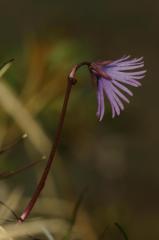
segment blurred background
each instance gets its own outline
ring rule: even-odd
[[[158,77],[159,5],[158,0],[122,1],[82,1],[20,0],[0,0],[0,27],[1,31],[0,44],[0,63],[2,64],[11,58],[15,58],[14,63],[1,81],[0,90],[0,142],[1,148],[16,141],[22,133],[27,132],[28,138],[20,142],[0,156],[0,172],[13,171],[24,166],[49,154],[50,147],[53,142],[65,91],[67,76],[72,66],[82,61],[117,59],[126,54],[136,57],[144,56],[147,72],[142,88],[132,89],[135,95],[120,117],[112,120],[110,108],[106,100],[106,114],[102,122],[98,122],[95,115],[97,106],[95,89],[92,85],[88,71],[84,68],[79,71],[78,75],[79,83],[74,86],[70,100],[61,140],[55,160],[45,188],[29,219],[42,219],[45,228],[39,227],[36,233],[46,235],[39,238],[62,239],[123,239],[121,232],[114,226],[114,222],[118,222],[123,228],[130,239],[140,240],[159,239],[159,180],[158,143],[159,119],[158,96],[159,81]],[[20,215],[35,189],[38,180],[46,163],[46,158],[34,167],[8,178],[1,178],[0,185],[0,201],[2,201]],[[68,222],[79,202],[82,192],[84,196],[80,204],[77,215],[71,230],[65,229],[60,221]],[[14,216],[2,205],[0,211],[1,224],[5,227],[6,222]],[[47,223],[48,219],[53,222],[56,218],[60,223],[54,227],[55,222]],[[29,233],[35,232],[28,229]]]

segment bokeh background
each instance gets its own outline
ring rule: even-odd
[[[58,224],[59,230],[55,230],[53,223],[47,225],[46,220],[54,221],[56,219],[63,221],[69,220],[80,195],[84,192],[84,198],[81,204],[71,233],[66,239],[123,239],[122,233],[114,226],[114,222],[118,222],[126,232],[130,239],[138,240],[159,239],[159,181],[158,144],[159,118],[158,97],[159,79],[158,75],[159,11],[159,4],[158,0],[108,1],[82,1],[20,0],[0,0],[0,60],[1,64],[11,58],[15,58],[14,63],[1,81],[0,90],[0,140],[1,148],[12,143],[25,131],[28,135],[28,139],[22,141],[0,156],[0,172],[15,170],[36,160],[40,160],[43,155],[48,156],[55,132],[65,91],[67,76],[72,66],[84,60],[101,60],[115,59],[127,54],[136,57],[144,56],[147,72],[142,88],[134,89],[134,97],[119,118],[112,120],[109,104],[106,105],[106,114],[102,122],[98,122],[95,115],[97,106],[95,89],[92,85],[88,71],[84,67],[78,74],[78,83],[73,89],[65,122],[60,146],[45,188],[29,219],[40,218],[45,224],[45,229],[39,227],[36,233],[41,233],[51,239],[63,239],[67,234],[65,228]],[[0,184],[0,200],[6,204],[20,215],[27,202],[30,198],[45,165],[46,158],[41,163],[12,177],[1,179]],[[1,205],[0,210],[1,225],[5,227],[6,221],[14,216]],[[44,235],[39,237],[44,240]],[[27,231],[31,234],[33,230]]]

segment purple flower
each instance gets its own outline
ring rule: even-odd
[[[144,66],[143,58],[138,58],[130,59],[130,56],[123,57],[114,61],[95,62],[90,65],[90,70],[93,76],[95,76],[97,80],[97,99],[98,103],[97,116],[100,122],[103,118],[105,110],[104,97],[106,95],[110,103],[112,111],[112,117],[119,116],[121,111],[124,110],[124,106],[123,102],[129,103],[128,99],[125,95],[133,96],[133,93],[124,85],[129,85],[135,87],[141,86],[140,80],[144,77],[146,70],[141,70]]]

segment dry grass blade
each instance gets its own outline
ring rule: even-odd
[[[5,202],[0,201],[1,206],[2,205],[10,211],[13,216],[14,216],[15,220],[18,220],[19,219],[17,215],[14,210],[12,210],[9,206],[4,203]]]
[[[73,212],[71,221],[72,225],[74,225],[76,220],[79,209],[84,199],[85,195],[87,191],[87,188],[85,188],[80,195],[75,205]]]
[[[0,79],[10,67],[12,64],[14,60],[15,59],[10,59],[10,60],[3,64],[0,68]]]
[[[10,116],[12,116],[15,121],[23,131],[27,132],[30,140],[37,149],[39,152],[43,154],[45,152],[49,149],[51,145],[50,141],[46,135],[45,134],[41,127],[37,122],[31,115],[20,101],[17,96],[16,96],[8,85],[2,81],[0,81],[0,101],[1,105]]]
[[[108,226],[107,225],[104,229],[104,230],[99,237],[98,240],[102,240],[106,237],[105,236],[109,229],[108,230]]]
[[[42,158],[41,160],[38,160],[26,165],[22,167],[17,169],[18,170],[4,172],[0,173],[0,180],[3,180],[7,178],[11,177],[20,173],[26,170],[27,170],[41,162],[42,162]]]
[[[9,240],[13,240],[13,238],[9,237],[7,232],[1,225],[0,227],[0,237],[1,235],[1,234],[5,236],[5,239]]]
[[[0,149],[0,154],[2,154],[10,150],[11,150],[12,146],[13,147],[22,141],[27,138],[27,134],[25,133],[23,134],[19,137],[16,139],[11,143],[1,148],[3,149]]]
[[[125,231],[121,225],[120,224],[116,222],[116,223],[113,224],[118,228],[120,232],[123,236],[124,239],[127,240],[128,240],[128,237]]]
[[[48,231],[56,235],[57,234],[63,236],[65,232],[66,232],[69,226],[67,222],[60,219],[52,219],[50,220],[38,220],[34,221],[26,222],[22,224],[6,224],[5,226],[5,230],[6,232],[0,234],[0,240],[8,240],[9,236],[11,238],[16,238],[25,236],[38,234],[40,233],[44,233],[44,227]],[[42,225],[43,227],[42,229]],[[7,235],[6,233],[7,231]]]
[[[73,227],[76,221],[76,220],[79,210],[80,207],[84,198],[86,191],[86,189],[84,189],[84,190],[80,195],[77,201],[73,210],[72,216],[70,220],[70,227],[65,237],[64,236],[64,240],[68,239],[68,240],[70,239]]]
[[[21,197],[21,192],[18,190],[17,189],[13,190],[10,194],[9,192],[9,198],[5,201],[5,205],[7,206],[14,211],[17,207],[20,201]],[[10,218],[11,214],[12,213],[5,208],[7,207],[3,208],[5,207],[1,207],[0,210],[0,217],[6,220]]]
[[[43,226],[41,227],[43,232],[46,236],[48,239],[49,240],[54,240],[54,238],[52,234],[50,233],[46,227]]]

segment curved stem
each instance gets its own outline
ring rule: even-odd
[[[38,198],[41,192],[45,185],[46,180],[56,153],[57,148],[60,141],[61,134],[63,126],[69,99],[72,87],[76,82],[75,76],[76,72],[81,66],[86,65],[88,66],[90,64],[87,62],[82,62],[82,63],[75,65],[72,70],[70,74],[69,74],[65,96],[61,113],[59,122],[55,136],[54,144],[53,145],[45,168],[42,175],[37,187],[33,195],[26,208],[25,208],[18,221],[20,223],[24,222],[27,217],[28,217]]]

